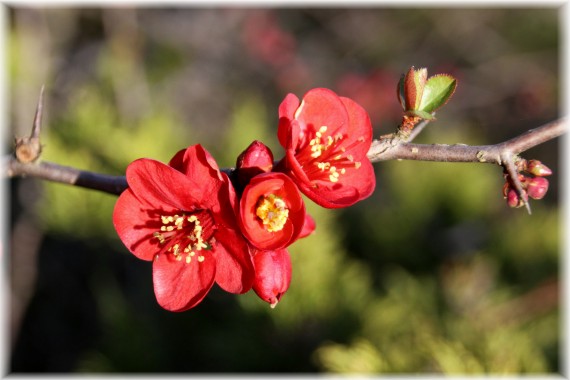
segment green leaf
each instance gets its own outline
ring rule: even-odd
[[[457,84],[457,80],[449,74],[439,74],[429,78],[426,83],[420,105],[418,109],[427,113],[431,113],[445,104],[446,104],[455,91]]]

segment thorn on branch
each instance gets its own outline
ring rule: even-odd
[[[528,201],[528,197],[519,178],[518,173],[518,168],[515,162],[516,156],[510,153],[503,153],[500,157],[504,170],[508,176],[508,180],[516,192],[519,200],[523,203],[527,210],[529,214],[532,214],[529,202]]]
[[[15,154],[18,161],[22,163],[28,163],[35,162],[40,157],[42,149],[40,141],[41,123],[42,119],[44,86],[42,85],[32,129],[30,137],[16,138],[15,143]]]

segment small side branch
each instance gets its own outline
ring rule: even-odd
[[[567,132],[567,123],[565,119],[560,119],[529,131],[505,142],[493,145],[472,146],[461,144],[450,145],[436,144],[419,144],[409,143],[393,138],[374,140],[367,156],[373,162],[385,161],[398,159],[443,162],[476,162],[503,165],[501,157],[507,152],[515,155],[560,136]]]
[[[16,159],[11,157],[3,169],[3,171],[9,177],[24,177],[28,176],[59,183],[82,187],[84,188],[102,191],[110,194],[119,195],[128,187],[125,176],[117,176],[101,174],[81,170],[48,162],[32,163],[21,163]]]

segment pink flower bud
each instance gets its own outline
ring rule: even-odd
[[[255,251],[253,259],[255,270],[255,277],[253,287],[256,294],[263,300],[269,303],[272,309],[274,308],[288,289],[290,284],[292,268],[289,254],[286,249],[273,250]]]
[[[507,197],[507,203],[509,207],[516,208],[522,207],[524,205],[524,201],[520,198],[515,189],[511,188],[508,192]],[[523,191],[523,196],[526,202],[528,200],[528,196],[526,192]]]
[[[248,183],[250,179],[259,174],[271,171],[273,167],[273,155],[270,149],[262,143],[256,140],[251,143],[249,147],[240,154],[237,159],[236,165],[238,181],[244,186]]]
[[[528,163],[526,171],[536,176],[541,177],[548,176],[552,174],[552,173],[551,169],[537,160],[530,160]]]
[[[542,199],[545,195],[548,189],[549,185],[548,180],[542,177],[534,177],[528,181],[526,190],[529,196],[534,199]]]

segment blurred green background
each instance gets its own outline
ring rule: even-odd
[[[199,306],[182,314],[163,311],[153,297],[150,263],[137,260],[121,244],[110,221],[116,196],[32,179],[10,180],[10,310],[9,371],[16,373],[390,373],[499,374],[560,372],[560,278],[559,141],[552,141],[528,151],[523,157],[539,159],[555,171],[547,197],[531,203],[533,214],[507,207],[501,193],[503,182],[501,169],[493,165],[399,161],[376,163],[377,188],[372,197],[348,209],[326,210],[307,204],[318,225],[315,234],[292,245],[293,277],[290,289],[274,310],[251,293],[237,297],[215,288]],[[482,144],[497,143],[559,117],[560,16],[557,8],[336,8],[145,8],[125,5],[111,8],[10,6],[6,11],[10,135],[29,135],[41,85],[46,84],[43,142],[45,160],[97,172],[122,175],[128,163],[142,156],[167,161],[178,150],[199,142],[213,154],[221,167],[234,166],[236,156],[255,139],[265,142],[279,159],[283,155],[276,138],[278,105],[289,91],[300,97],[312,87],[327,87],[364,105],[372,118],[375,136],[392,132],[400,119],[395,83],[410,66],[427,67],[430,74],[447,72],[459,79],[458,91],[415,142]]]

